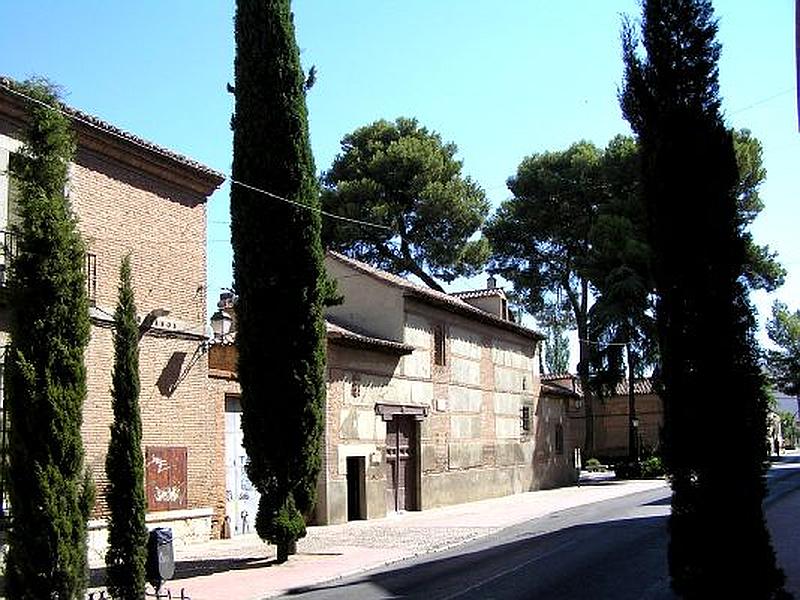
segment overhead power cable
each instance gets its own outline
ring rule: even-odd
[[[390,231],[394,231],[390,226],[342,216],[324,210],[320,208],[289,199],[269,191],[234,179],[231,175],[220,169],[213,169],[223,176],[223,178],[233,184],[268,197],[294,206],[298,208],[315,212],[323,216],[358,225]],[[66,110],[62,107],[54,106],[36,98],[30,96],[4,83],[0,83],[0,87],[13,94],[49,109],[54,110],[73,120],[118,138],[152,152],[154,148],[133,136],[125,135],[121,132],[106,128],[90,120]]]

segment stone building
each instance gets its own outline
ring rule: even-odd
[[[92,116],[65,106],[63,110],[72,118],[77,140],[77,154],[69,169],[68,195],[86,246],[86,284],[91,303],[91,337],[86,355],[88,393],[84,409],[83,435],[87,463],[99,493],[90,527],[90,545],[99,553],[104,544],[106,508],[102,491],[106,482],[104,465],[111,424],[112,317],[116,303],[120,264],[124,255],[130,254],[136,303],[144,323],[140,349],[141,403],[149,523],[173,526],[177,540],[208,539],[212,534],[212,522],[220,523],[223,515],[224,474],[218,457],[221,451],[221,416],[209,408],[206,318],[206,201],[223,180],[222,175],[192,160],[134,136]],[[20,133],[26,118],[24,100],[9,88],[10,81],[0,79],[0,225],[5,243],[0,276],[13,258],[13,226],[16,216],[14,186],[8,175],[8,163],[20,146]],[[0,345],[8,342],[9,301],[0,288]]]
[[[537,353],[541,335],[510,320],[504,292],[491,284],[487,289],[451,295],[432,290],[334,253],[327,253],[326,266],[345,302],[327,310],[327,392],[323,463],[320,477],[316,522],[323,524],[383,516],[394,511],[415,510],[573,483],[574,479],[565,400],[540,397]],[[212,386],[226,410],[227,499],[232,534],[248,530],[258,501],[241,470],[247,457],[239,445],[236,423],[238,407],[234,345],[217,343],[210,350]]]

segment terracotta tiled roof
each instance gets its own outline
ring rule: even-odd
[[[399,354],[409,354],[413,352],[414,347],[405,344],[373,336],[366,333],[353,331],[352,327],[345,327],[340,324],[335,322],[330,316],[326,316],[326,336],[329,341],[342,342],[346,345],[361,347],[371,347],[377,349]],[[225,335],[225,340],[214,342],[221,345],[235,345],[237,332],[233,331]]]
[[[581,397],[578,393],[567,387],[556,383],[545,381],[543,379],[541,390],[542,395],[561,397]]]
[[[117,127],[99,118],[62,103],[60,102],[62,111],[78,122],[112,136],[125,141],[196,171],[216,181],[217,186],[226,178],[223,174],[190,158],[149,141]],[[15,81],[7,77],[0,75],[0,93],[15,100],[17,102],[24,102],[24,97],[15,89],[20,85]]]
[[[469,299],[486,297],[497,296],[505,299],[505,294],[502,288],[486,288],[488,289],[472,290],[457,292],[452,292],[450,295],[463,299]]]
[[[326,329],[328,340],[336,342],[338,341],[351,346],[372,348],[402,355],[411,354],[414,348],[408,345],[394,341],[376,337],[363,333],[359,333],[334,322],[329,315],[326,319]]]
[[[576,378],[576,376],[568,372],[560,373],[542,374],[541,377],[542,381],[568,380]]]
[[[360,272],[401,289],[407,295],[463,315],[518,334],[531,339],[539,340],[544,339],[543,335],[531,329],[496,316],[471,305],[454,295],[416,284],[396,275],[381,270],[362,262],[348,257],[340,253],[329,250],[326,255]]]
[[[580,379],[575,375],[568,373],[558,373],[556,374],[546,374],[541,376],[543,386],[547,384],[571,390],[573,385],[575,390],[578,395],[583,395]],[[656,393],[653,387],[653,382],[651,378],[634,379],[634,393],[637,395],[646,395]],[[629,394],[628,380],[624,379],[616,384],[612,395],[623,396]]]

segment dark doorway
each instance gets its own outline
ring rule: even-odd
[[[386,492],[387,506],[387,511],[394,512],[405,510],[418,510],[417,489],[417,433],[418,423],[412,415],[394,415],[391,421],[387,422],[386,454],[387,484]]]
[[[347,457],[346,471],[347,483],[347,506],[348,520],[361,520],[366,518],[365,502],[365,457]]]

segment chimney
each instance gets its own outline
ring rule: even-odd
[[[490,274],[487,279],[487,289],[495,289],[496,287],[496,279],[493,274]]]

